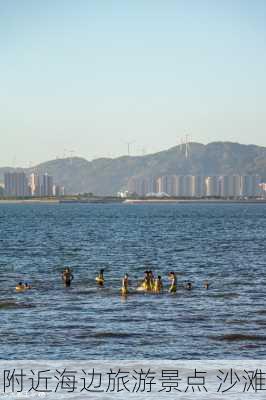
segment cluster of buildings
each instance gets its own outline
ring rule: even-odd
[[[218,197],[227,198],[232,197],[236,198],[241,197],[255,197],[261,195],[263,188],[260,176],[256,175],[235,175],[213,176],[189,175],[163,175],[165,176],[153,177],[133,177],[128,180],[128,193],[140,196],[158,196],[191,197],[199,198],[202,197]]]
[[[64,187],[54,184],[54,180],[52,176],[47,173],[41,175],[33,173],[28,176],[23,171],[18,171],[16,172],[11,172],[5,173],[4,178],[4,192],[6,197],[50,197],[54,196],[58,197],[64,195]]]

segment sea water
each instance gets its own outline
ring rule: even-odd
[[[0,357],[7,360],[20,359],[238,359],[262,359],[266,357],[266,205],[262,204],[141,204],[135,205],[115,204],[92,204],[24,205],[0,204]],[[165,290],[162,294],[137,294],[135,290],[146,269],[162,276]],[[178,279],[178,286],[176,295],[167,294],[168,283],[167,275],[168,271],[176,271]],[[67,265],[73,270],[74,278],[71,288],[64,288],[60,273]],[[129,274],[130,292],[127,298],[120,297],[121,279],[125,273]],[[34,287],[25,293],[17,293],[14,288],[19,281],[28,282]],[[95,276],[103,267],[106,281],[104,288],[96,286]],[[189,292],[182,287],[188,281],[193,282],[193,289]],[[202,287],[205,278],[211,283],[208,291]]]

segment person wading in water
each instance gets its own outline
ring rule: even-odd
[[[74,277],[69,267],[65,268],[65,269],[62,274],[62,279],[64,282],[65,287],[70,287],[71,285],[72,280],[73,282]]]

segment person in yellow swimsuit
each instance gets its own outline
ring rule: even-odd
[[[160,275],[157,275],[159,276],[155,279],[154,283],[153,290],[155,293],[160,293],[162,291],[163,287],[163,285],[162,280]]]
[[[125,275],[122,280],[121,295],[126,296],[128,293],[128,274],[125,274]]]
[[[155,280],[154,276],[152,271],[150,271],[152,270],[148,271],[149,281],[149,290],[152,291],[154,290]]]
[[[20,281],[16,287],[16,291],[19,292],[25,291],[26,287],[25,289],[25,285],[21,282]]]
[[[144,279],[142,280],[138,286],[137,290],[142,291],[148,291],[149,283],[149,275],[148,271],[145,271],[144,275]]]
[[[104,284],[104,271],[105,270],[101,269],[97,277],[96,278],[96,282],[97,282],[99,286],[103,286]]]
[[[170,285],[169,292],[172,293],[176,293],[177,287],[177,280],[175,272],[170,272],[168,275],[168,277],[170,281]]]

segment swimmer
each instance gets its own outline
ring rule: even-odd
[[[148,290],[149,282],[149,272],[147,271],[145,271],[144,275],[144,279],[142,280],[137,288],[138,291],[146,291]]]
[[[149,281],[149,287],[151,291],[154,289],[155,279],[152,271],[148,271]]]
[[[101,269],[97,277],[96,278],[96,282],[97,282],[99,286],[103,286],[104,284],[104,269]]]
[[[192,289],[192,283],[191,282],[187,282],[185,285],[185,289],[190,290]]]
[[[145,275],[143,283],[143,288],[147,291],[149,292],[153,290],[154,281],[154,277],[152,272],[150,269],[149,271],[145,271]]]
[[[64,282],[65,287],[70,287],[72,280],[73,282],[74,277],[69,267],[65,268],[65,269],[62,274],[62,279]]]
[[[152,291],[153,289],[154,279],[152,271],[145,271],[145,274],[144,279],[142,283],[142,288],[146,291]]]
[[[126,296],[128,293],[128,274],[125,274],[125,275],[122,280],[121,294],[122,296]]]
[[[205,280],[203,286],[206,290],[208,290],[210,285],[208,281],[209,280]]]
[[[29,289],[28,290],[32,288],[32,286],[27,283],[25,283],[25,289]]]
[[[25,290],[25,286],[22,282],[18,282],[20,283],[16,286],[16,291],[20,292]]]
[[[170,279],[170,284],[169,293],[176,293],[177,287],[177,280],[175,272],[170,272],[168,275],[169,281]]]
[[[156,278],[154,282],[153,291],[156,293],[160,293],[162,291],[163,287],[163,285],[162,280],[160,275],[158,275],[157,280]]]

